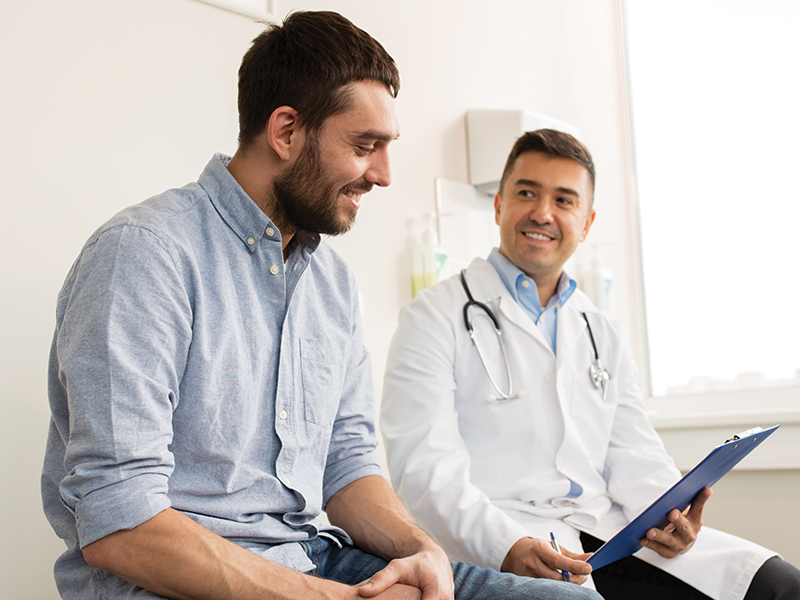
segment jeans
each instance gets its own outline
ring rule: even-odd
[[[452,563],[456,600],[602,600],[601,596],[592,590],[564,582],[553,580],[527,578],[461,563]],[[350,546],[339,547],[336,543],[324,538],[316,538],[301,544],[316,567],[310,574],[337,581],[349,585],[355,585],[368,579],[387,565],[385,560]]]

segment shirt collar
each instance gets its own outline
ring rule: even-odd
[[[536,308],[540,313],[542,309],[538,295],[538,289],[534,280],[527,275],[509,259],[501,253],[498,248],[493,248],[487,260],[494,266],[505,286],[516,302],[525,305],[529,308]],[[564,305],[576,289],[576,282],[564,272],[562,272],[554,295],[548,300],[546,309],[555,304],[559,307]]]
[[[253,252],[259,247],[258,243],[264,236],[280,242],[280,233],[274,223],[255,203],[241,187],[226,168],[232,157],[219,153],[214,155],[205,168],[199,179],[199,183],[209,196],[217,211],[250,251]],[[300,243],[314,252],[320,242],[320,234],[303,231],[299,231],[294,235],[293,244]]]

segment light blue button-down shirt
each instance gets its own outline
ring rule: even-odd
[[[56,564],[56,578],[63,598],[127,597],[132,585],[86,566],[79,549],[115,531],[139,525],[170,506],[181,511],[205,527],[269,559],[301,571],[313,566],[297,543],[318,535],[320,509],[337,490],[363,476],[380,474],[375,455],[373,389],[370,361],[363,345],[356,284],[347,266],[318,236],[300,232],[293,238],[285,265],[280,234],[268,217],[252,202],[226,169],[228,158],[217,155],[209,163],[199,181],[124,210],[92,235],[69,273],[57,302],[56,328],[49,369],[49,395],[52,417],[42,480],[43,503],[48,519],[69,548]]]
[[[555,354],[557,347],[556,341],[558,313],[559,308],[565,304],[576,288],[576,282],[562,273],[557,286],[556,292],[548,301],[544,309],[541,305],[537,287],[535,281],[527,275],[496,248],[494,248],[487,259],[494,267],[500,276],[502,281],[517,303],[521,305],[532,318]]]

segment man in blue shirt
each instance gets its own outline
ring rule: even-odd
[[[49,367],[49,395],[52,417],[42,479],[43,504],[49,521],[68,547],[54,568],[59,591],[66,599],[145,598],[420,598],[433,599],[462,598],[597,598],[561,584],[544,585],[468,565],[451,565],[442,550],[416,526],[381,475],[375,456],[371,367],[363,342],[356,284],[346,265],[319,237],[345,233],[353,223],[363,194],[391,182],[387,147],[399,135],[394,103],[400,81],[394,62],[378,42],[335,12],[296,12],[258,37],[243,59],[239,75],[240,146],[234,157],[213,156],[197,182],[169,191],[119,213],[91,236],[69,273],[57,303],[57,320]],[[325,508],[331,525],[323,526],[317,516]]]

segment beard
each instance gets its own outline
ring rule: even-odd
[[[341,211],[339,196],[346,188],[336,188],[322,165],[318,143],[316,137],[308,136],[306,144],[296,162],[290,169],[273,182],[273,193],[283,221],[298,230],[335,236],[347,233],[354,223],[356,218],[356,210],[350,210],[349,218],[340,215]]]

